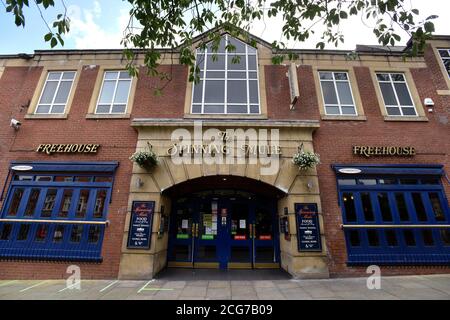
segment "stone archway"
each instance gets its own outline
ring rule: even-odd
[[[159,234],[162,208],[165,215],[171,211],[170,191],[179,189],[188,182],[194,182],[206,177],[233,177],[232,181],[254,181],[271,187],[286,196],[278,198],[278,215],[284,215],[287,207],[291,235],[290,240],[280,238],[281,256],[281,266],[295,276],[327,277],[328,273],[324,233],[322,236],[323,252],[312,254],[297,252],[294,203],[317,203],[319,209],[321,229],[323,233],[323,221],[321,214],[320,196],[316,169],[302,172],[291,162],[293,154],[297,152],[300,144],[307,150],[313,151],[312,133],[320,125],[313,121],[285,121],[281,122],[253,120],[241,121],[202,121],[204,131],[216,128],[222,132],[230,129],[255,130],[265,129],[277,131],[279,142],[278,169],[272,174],[262,174],[267,164],[260,162],[253,163],[247,158],[242,164],[237,161],[210,164],[204,161],[188,163],[176,163],[167,151],[174,145],[173,131],[180,128],[196,137],[196,122],[192,120],[141,119],[132,121],[138,133],[137,150],[143,150],[150,144],[159,158],[159,165],[149,172],[134,165],[130,186],[129,209],[133,201],[156,201],[150,250],[131,250],[126,247],[130,217],[129,213],[126,218],[119,276],[126,279],[143,279],[150,278],[166,266],[168,234]]]

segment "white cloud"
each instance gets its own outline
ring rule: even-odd
[[[98,1],[94,1],[91,8],[82,9],[77,6],[71,6],[67,9],[71,18],[71,29],[66,39],[73,41],[76,49],[107,49],[122,48],[120,43],[122,39],[124,30],[127,24],[129,17],[129,12],[126,10],[120,10],[119,14],[116,19],[108,23],[110,32],[104,29],[105,21],[102,21],[102,9],[100,4]]]

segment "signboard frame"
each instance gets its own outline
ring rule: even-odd
[[[295,211],[297,227],[298,252],[322,252],[322,245],[320,225],[319,221],[318,208],[317,203],[295,203]],[[313,244],[308,244],[305,240],[305,232],[310,232],[312,238],[315,239]],[[312,247],[307,247],[309,245]]]
[[[152,230],[155,205],[155,201],[133,201],[132,206],[128,236],[127,245],[127,249],[143,249],[147,250],[150,249],[151,245]],[[144,234],[145,232],[146,238],[143,240],[144,244],[138,245],[133,244],[132,236],[138,232],[136,229],[139,227],[145,229]],[[138,225],[136,221],[139,213],[142,217],[143,216],[147,215],[147,223],[144,225]],[[140,213],[141,210],[148,210],[144,213]]]

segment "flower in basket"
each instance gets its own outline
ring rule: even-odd
[[[294,164],[298,166],[300,170],[306,170],[314,168],[319,164],[320,164],[320,155],[313,152],[307,151],[300,151],[300,152],[294,155],[292,161]]]
[[[148,170],[152,168],[158,164],[158,159],[156,154],[152,149],[150,146],[146,150],[140,151],[135,152],[130,158],[130,160],[134,162],[139,166],[144,169]]]

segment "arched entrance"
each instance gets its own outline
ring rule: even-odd
[[[280,257],[277,215],[277,200],[284,196],[283,192],[265,183],[251,179],[233,176],[210,176],[196,179],[182,183],[166,190],[163,194],[171,198],[172,206],[170,222],[167,258],[169,267],[208,268],[218,268],[222,269],[237,268],[280,268]]]

